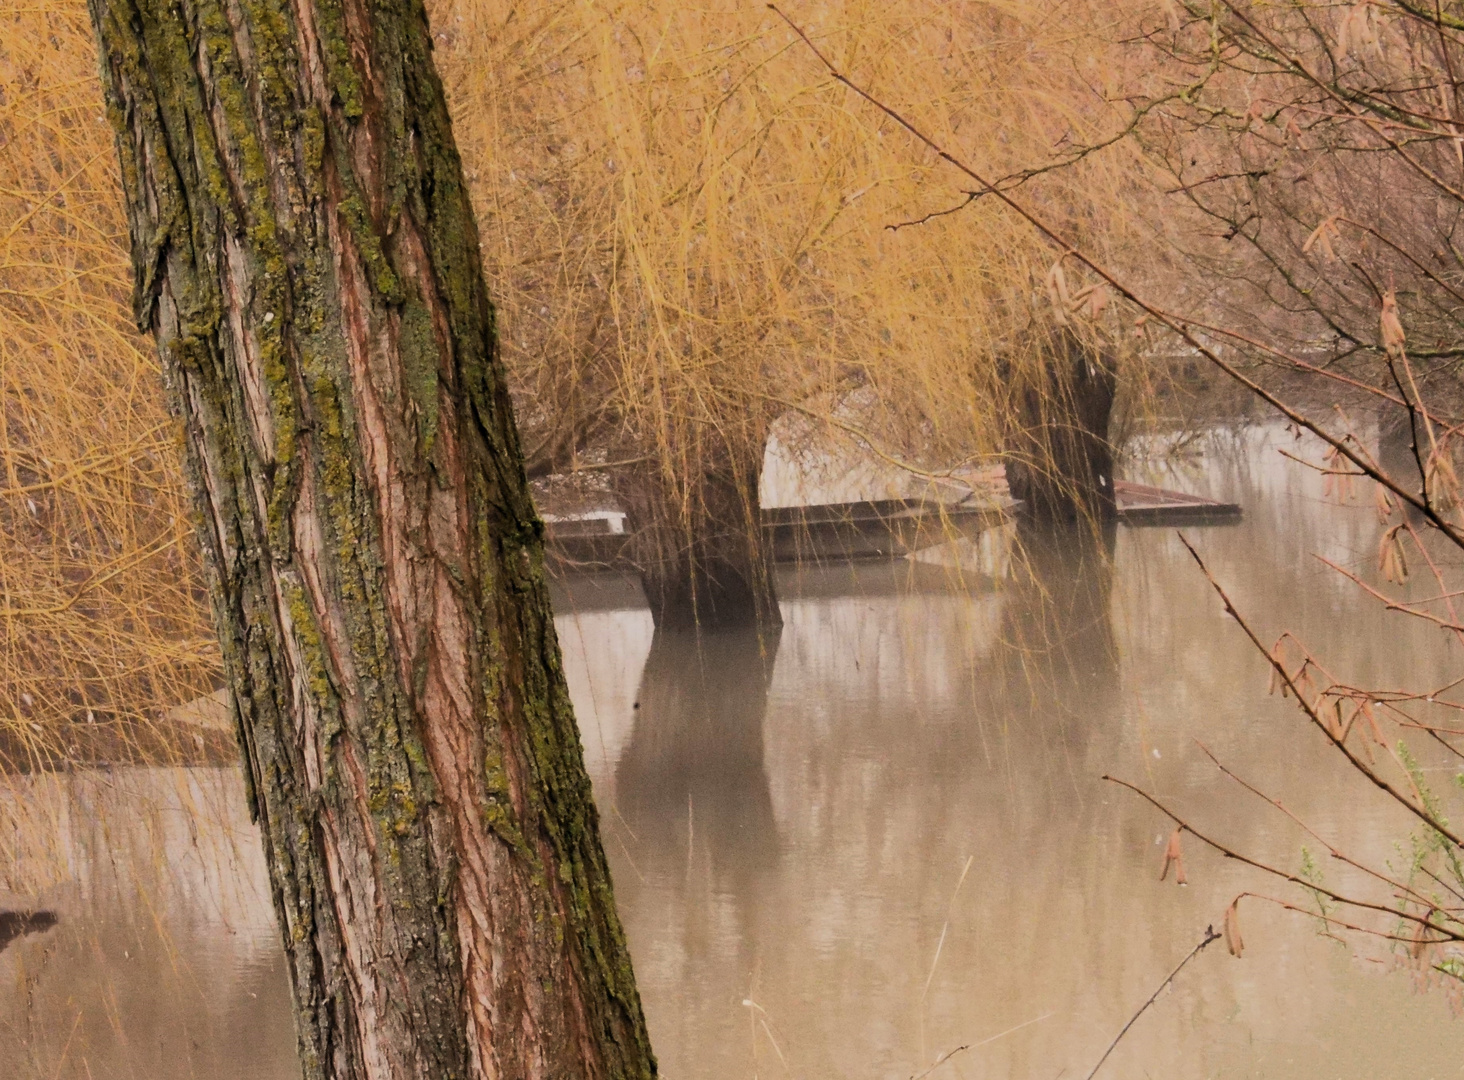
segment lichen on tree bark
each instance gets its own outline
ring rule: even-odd
[[[541,525],[532,507],[499,357],[473,222],[420,2],[398,0],[90,0],[131,225],[138,325],[156,335],[172,407],[180,421],[213,607],[297,1003],[302,1060],[306,1077],[642,1077],[655,1071],[562,672],[542,567]]]

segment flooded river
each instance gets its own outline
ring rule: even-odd
[[[670,1078],[849,1077],[908,1080],[961,1046],[933,1077],[1084,1077],[1122,1025],[1243,888],[1276,888],[1191,844],[1187,888],[1157,879],[1168,829],[1155,809],[1099,778],[1109,772],[1144,784],[1229,841],[1296,869],[1303,839],[1291,824],[1221,777],[1194,740],[1356,853],[1385,857],[1409,823],[1345,773],[1286,703],[1266,695],[1266,668],[1222,610],[1170,528],[1118,528],[1110,562],[1056,550],[1036,553],[1037,576],[1014,571],[997,583],[952,557],[786,570],[779,581],[785,624],[779,635],[656,636],[635,587],[617,578],[580,578],[557,590],[560,633],[620,903],[662,1072]],[[54,912],[57,925],[18,933],[0,954],[0,1077],[283,1080],[296,1075],[291,1009],[258,849],[233,771],[112,769],[10,782],[0,909]],[[1464,1023],[1382,955],[1360,960],[1299,916],[1255,904],[1246,910],[1244,959],[1215,945],[1199,956],[1135,1026],[1099,1074],[1112,1077],[1444,1078],[1464,1075]],[[1387,615],[1312,557],[1317,552],[1372,576],[1379,530],[1368,491],[1347,507],[1323,496],[1322,480],[1276,453],[1290,438],[1272,429],[1208,443],[1206,454],[1136,478],[1243,503],[1242,523],[1186,530],[1242,610],[1270,637],[1289,628],[1359,681],[1441,677],[1452,660],[1439,633]]]

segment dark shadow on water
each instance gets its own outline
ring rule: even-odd
[[[635,727],[615,772],[619,812],[638,840],[637,849],[655,860],[697,860],[708,855],[714,875],[737,875],[776,863],[778,843],[763,753],[763,723],[780,632],[750,629],[696,632],[656,631],[641,681]]]
[[[58,916],[52,911],[41,910],[37,911],[0,911],[0,952],[18,938],[28,935],[46,931],[54,927],[58,921]]]
[[[1115,528],[1111,522],[1099,529],[1083,523],[1057,523],[1019,531],[1003,608],[993,687],[1006,703],[1008,716],[1043,711],[1080,722],[1103,715],[1117,688],[1118,656],[1111,614]]]

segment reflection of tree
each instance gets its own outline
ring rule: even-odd
[[[1047,711],[1080,719],[1092,715],[1110,696],[1116,685],[1117,654],[1110,612],[1114,526],[1095,531],[1091,524],[1074,522],[1021,531],[1002,617],[1002,630],[996,670],[996,689],[1011,710]]]
[[[776,831],[763,758],[763,722],[780,632],[745,629],[701,633],[656,631],[642,678],[635,727],[616,772],[619,809],[645,851],[660,859],[684,858],[687,852],[708,851],[714,871],[733,871],[767,864],[777,853]]]
[[[0,911],[0,952],[4,950],[11,942],[26,935],[44,932],[55,926],[58,920],[55,912],[47,910],[35,911]]]

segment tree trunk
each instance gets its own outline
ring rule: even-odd
[[[669,630],[754,628],[772,629],[782,625],[776,597],[771,547],[765,542],[758,496],[761,461],[740,460],[730,454],[719,462],[693,462],[690,479],[670,478],[655,464],[627,473],[620,489],[632,531],[631,550],[657,627]]]
[[[1022,501],[1025,520],[1040,523],[1081,519],[1097,523],[1116,516],[1113,482],[1113,451],[1107,435],[1116,386],[1114,369],[1100,351],[1084,342],[1066,325],[1048,333],[1036,343],[1033,357],[1022,367],[1011,370],[1012,396],[1008,426],[1006,473],[1011,496]]]
[[[173,409],[180,418],[217,629],[294,989],[301,1054],[306,1078],[648,1077],[655,1071],[567,696],[542,568],[541,525],[532,507],[499,357],[472,215],[418,0],[91,0],[109,111],[117,132],[132,234],[137,322],[156,336]]]

